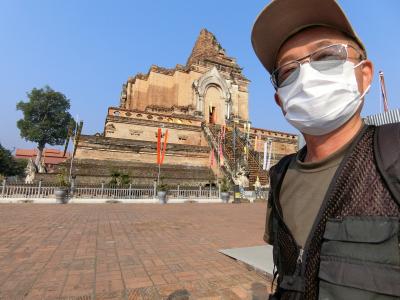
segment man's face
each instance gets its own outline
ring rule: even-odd
[[[306,56],[323,47],[334,44],[348,44],[356,48],[349,47],[348,50],[349,60],[356,64],[360,61],[359,58],[362,51],[356,42],[339,31],[326,27],[319,26],[317,27],[311,27],[301,31],[290,38],[283,44],[278,53],[276,63],[276,68],[286,63]],[[371,83],[373,71],[373,65],[368,59],[364,63],[355,69],[356,78],[360,94],[362,94]],[[275,99],[278,105],[282,108],[281,101],[276,93],[275,95]]]

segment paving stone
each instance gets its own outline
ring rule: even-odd
[[[265,204],[253,204],[228,205],[220,204],[138,205],[72,205],[21,205],[0,204],[0,299],[92,300],[97,299],[178,299],[266,299],[271,282],[245,266],[219,253],[218,249],[261,245],[265,219]]]

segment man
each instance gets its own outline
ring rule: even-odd
[[[271,189],[267,211],[267,221],[264,239],[274,247],[273,254],[278,276],[276,293],[270,299],[400,299],[400,253],[399,244],[400,190],[399,185],[400,161],[399,148],[400,126],[391,125],[380,128],[365,125],[360,115],[366,94],[370,87],[373,75],[373,64],[367,57],[366,49],[337,2],[333,0],[276,0],[267,5],[257,18],[252,31],[252,45],[258,57],[271,76],[272,84],[276,90],[275,99],[287,121],[302,132],[307,145],[297,153],[283,158],[270,172]]]

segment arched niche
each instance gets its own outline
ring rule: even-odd
[[[229,119],[230,115],[232,111],[232,104],[230,88],[230,84],[223,77],[218,71],[215,67],[214,67],[193,83],[193,87],[195,92],[195,99],[196,111],[206,119],[208,118],[207,112],[208,108],[205,103],[207,94],[210,88],[219,90],[220,94],[220,101],[224,101],[221,106],[219,102],[217,106],[221,108],[218,114],[223,114],[224,118],[220,118],[217,123],[223,124],[225,123],[225,119]]]

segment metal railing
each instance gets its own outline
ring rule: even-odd
[[[77,198],[98,198],[121,199],[143,199],[154,198],[154,188],[152,187],[145,188],[141,187],[135,187],[131,185],[128,187],[106,187],[103,183],[101,187],[75,187],[71,189],[72,197]]]
[[[131,185],[123,187],[110,187],[102,183],[101,186],[75,186],[70,189],[70,198],[84,198],[121,199],[151,199],[157,197],[157,193],[156,186],[135,186]],[[0,197],[5,198],[23,198],[27,199],[32,198],[54,198],[55,186],[43,186],[40,181],[37,185],[27,184],[7,184],[5,180],[3,180],[0,190]],[[168,198],[174,199],[218,199],[220,196],[220,191],[218,187],[213,186],[205,187],[199,186],[195,187],[191,186],[182,186],[172,186],[168,191]]]
[[[70,198],[81,199],[153,199],[157,198],[156,186],[135,186],[131,185],[123,187],[111,187],[103,184],[100,186],[79,186],[71,188],[70,193]],[[37,185],[19,184],[7,184],[5,179],[0,187],[0,198],[22,198],[26,200],[44,198],[55,198],[54,193],[57,187],[53,186],[44,186],[40,181]],[[202,199],[219,199],[221,194],[219,186],[178,186],[170,186],[168,193],[168,198],[171,199],[197,200]],[[268,190],[260,189],[258,195],[254,194],[258,198],[268,199]]]
[[[38,183],[38,185],[7,185],[5,180],[3,180],[0,196],[4,198],[44,198],[53,197],[55,188],[54,186],[42,186],[41,182]]]
[[[214,134],[212,130],[203,122],[202,125],[203,130],[210,145],[215,154],[217,158],[219,154],[219,145],[217,139]],[[223,160],[224,162],[222,170],[232,179],[233,179],[235,175],[233,169],[234,171],[234,166],[233,166],[231,161],[230,160],[225,154],[225,150],[224,148],[223,153],[224,158]],[[212,125],[215,126],[217,125]]]
[[[180,188],[179,185],[176,189],[172,189],[168,191],[168,195],[170,198],[187,199],[196,199],[200,198],[211,199],[216,199],[220,198],[220,190],[216,188],[204,188],[200,187],[197,189],[190,189]]]

